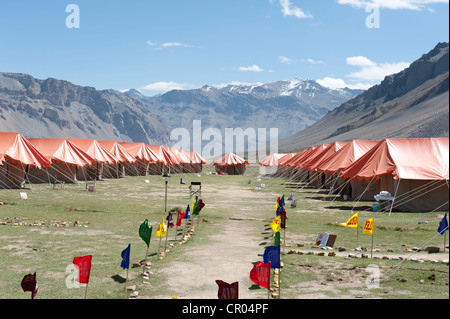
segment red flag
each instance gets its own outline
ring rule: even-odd
[[[220,280],[216,280],[216,284],[217,283],[219,287],[218,294],[218,299],[239,299],[238,296],[238,282],[237,282],[230,284]]]
[[[166,218],[168,222],[168,228],[172,228],[174,226],[172,213],[170,212],[169,212],[167,217]]]
[[[283,208],[280,212],[281,219],[280,223],[280,227],[284,229],[286,228],[286,218],[287,220],[286,210]]]
[[[267,264],[265,264],[261,261],[259,261],[250,272],[250,279],[255,283],[262,287],[266,288],[270,290],[270,273],[271,267],[270,262]]]
[[[73,263],[77,268],[79,272],[79,277],[78,279],[79,283],[83,283],[88,284],[89,282],[91,267],[92,255],[86,255],[88,256],[80,257],[76,257],[73,259]]]
[[[176,226],[181,226],[182,220],[184,219],[185,215],[185,213],[180,211],[179,210],[177,217],[177,221]]]
[[[38,287],[36,279],[36,272],[33,274],[31,274],[25,275],[21,283],[21,286],[24,292],[30,291],[32,294],[31,293],[31,298],[34,299],[37,293],[38,289]]]

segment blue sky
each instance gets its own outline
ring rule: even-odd
[[[185,89],[198,88],[206,84],[220,87],[232,83],[265,83],[291,79],[312,79],[330,87],[367,88],[380,82],[385,75],[398,72],[429,51],[439,42],[449,42],[449,13],[448,0],[204,0],[139,0],[123,1],[83,0],[23,1],[1,0],[0,5],[0,72],[27,73],[41,80],[51,77],[94,88],[123,90],[134,88],[147,95],[152,95],[172,89]],[[79,28],[67,28],[66,19],[76,12],[65,8],[73,3],[79,8]]]

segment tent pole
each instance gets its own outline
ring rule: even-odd
[[[401,178],[399,178],[396,189],[394,196],[394,198],[392,200],[390,209],[389,216],[391,216],[392,211],[394,204],[397,193],[401,180]]]

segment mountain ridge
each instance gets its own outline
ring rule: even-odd
[[[280,151],[285,152],[304,149],[310,146],[338,141],[349,141],[353,139],[369,139],[378,140],[386,138],[417,137],[447,137],[449,133],[448,118],[449,52],[449,43],[438,43],[429,53],[424,54],[407,68],[400,72],[386,77],[381,83],[370,88],[363,93],[339,106],[310,127],[279,141]]]

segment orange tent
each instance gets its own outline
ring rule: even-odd
[[[343,180],[338,173],[343,169],[349,166],[370,150],[373,147],[379,143],[379,141],[359,140],[353,140],[345,145],[332,155],[319,162],[315,167],[316,171],[321,172],[325,175],[325,180],[323,184],[326,188],[334,188],[330,191],[339,190],[346,186]]]
[[[259,165],[264,166],[265,172],[263,169],[263,173],[267,175],[272,175],[277,172],[280,165],[279,160],[280,162],[280,159],[287,155],[283,154],[275,153],[268,156],[260,162],[259,161]]]
[[[94,179],[99,180],[103,179],[103,171],[105,167],[108,168],[107,164],[108,165],[112,165],[117,164],[118,160],[113,154],[100,144],[97,140],[91,139],[80,139],[70,138],[69,141],[88,154],[96,160],[96,165],[91,165],[87,170],[88,172],[87,177],[85,172],[79,173],[77,176],[78,179]]]
[[[120,142],[119,144],[125,148],[129,154],[137,160],[135,167],[126,167],[125,169],[127,175],[140,175],[146,176],[151,174],[155,174],[159,175],[162,170],[162,166],[165,162],[164,158],[154,150],[154,145],[146,145],[145,143],[127,142]]]
[[[287,154],[281,154],[275,153],[266,157],[266,158],[259,162],[259,165],[264,166],[278,166],[279,164],[279,160]]]
[[[189,156],[190,160],[190,165],[189,172],[194,173],[201,173],[202,171],[203,165],[207,165],[207,161],[199,154],[195,151],[185,151],[188,156]]]
[[[117,160],[117,164],[108,164],[108,169],[103,171],[103,177],[116,178],[125,177],[125,167],[132,165],[137,162],[137,159],[132,156],[123,146],[116,141],[97,141],[101,145],[113,155],[114,155]]]
[[[389,192],[394,199],[394,208],[403,211],[429,211],[437,208],[448,211],[449,152],[449,138],[415,138],[413,139],[385,139],[380,142],[350,166],[342,170],[341,174],[342,178],[347,178],[351,181],[351,191],[348,195],[353,199],[358,198],[362,200],[372,200],[383,191]]]
[[[233,153],[228,153],[214,163],[213,166],[215,166],[217,172],[222,172],[226,174],[233,175],[242,175],[244,174],[246,169],[246,165],[249,165],[248,161],[246,161]]]
[[[317,147],[311,147],[297,154],[284,164],[291,169],[291,179],[303,181],[309,181],[309,171],[303,169],[304,165],[309,161],[319,154],[325,150],[328,144],[323,144]]]
[[[19,133],[5,132],[0,132],[0,163],[8,161],[19,163],[23,165],[27,165],[39,167],[49,167],[51,164],[32,144]]]
[[[303,164],[303,169],[309,171],[309,184],[318,188],[322,188],[328,182],[325,175],[321,172],[317,170],[318,165],[320,165],[323,161],[328,159],[333,156],[344,146],[349,142],[334,142],[327,146],[326,146],[324,150],[318,154],[312,157]]]
[[[26,139],[19,133],[7,132],[0,132],[0,188],[14,188],[21,187],[26,180],[27,176],[26,175],[27,166],[32,167],[45,168],[50,166],[51,162],[43,155]]]
[[[337,151],[334,155],[329,157],[318,163],[316,169],[325,173],[331,173],[333,174],[349,166],[370,150],[373,147],[379,143],[379,141],[361,140],[353,140],[347,144]]]
[[[30,180],[36,182],[40,182],[44,181],[51,176],[54,179],[49,182],[59,181],[70,182],[76,182],[77,171],[79,167],[84,167],[92,165],[97,161],[65,138],[30,138],[29,140],[52,164],[46,172],[36,168],[30,171]]]

